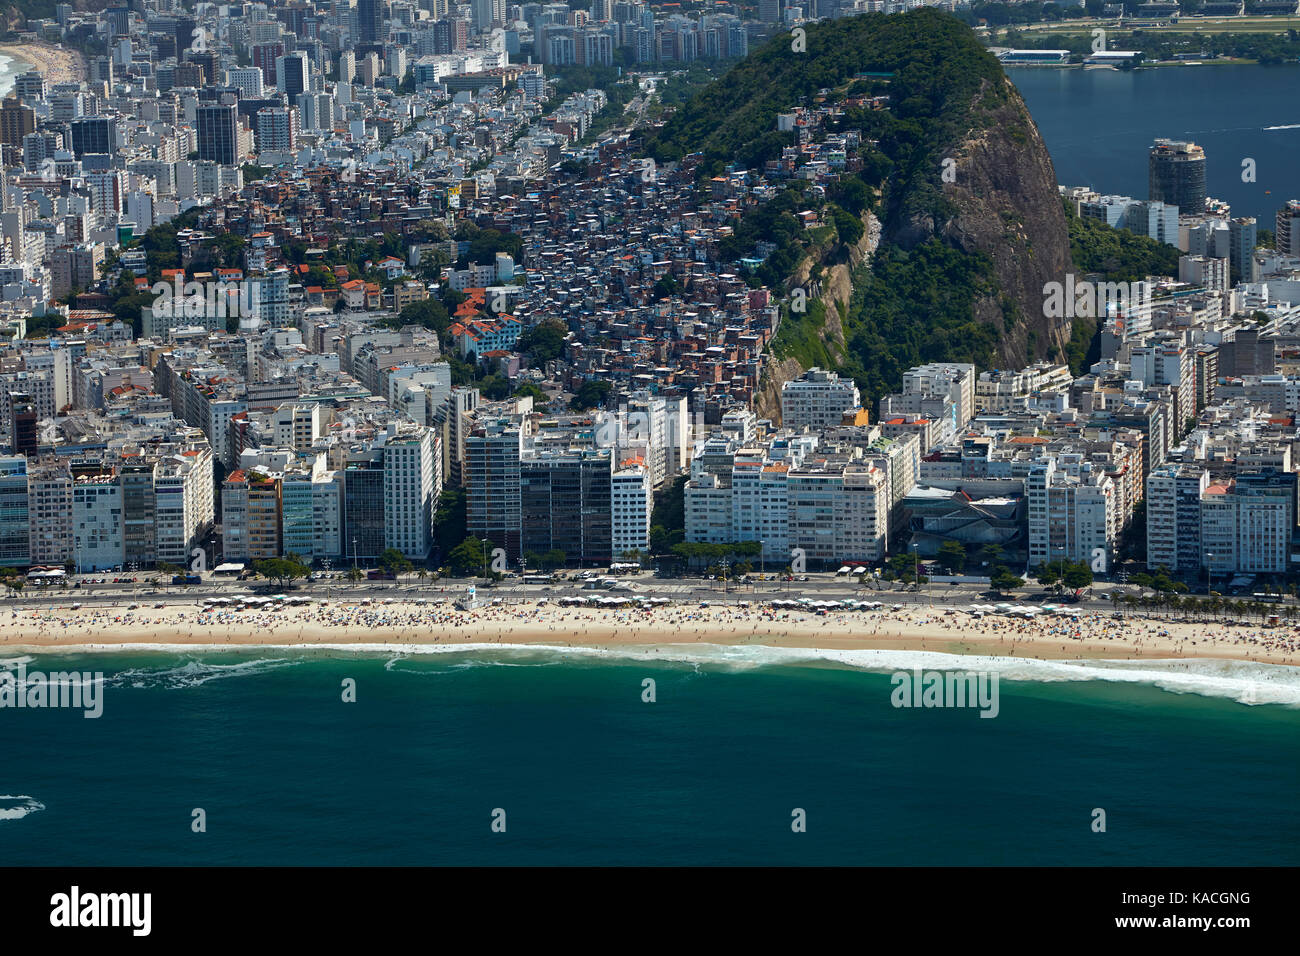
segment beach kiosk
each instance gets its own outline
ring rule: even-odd
[[[475,585],[471,584],[467,587],[466,594],[459,599],[456,603],[456,607],[461,610],[472,610],[480,606],[480,603],[477,596],[477,590]]]

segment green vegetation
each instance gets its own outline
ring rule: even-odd
[[[684,495],[687,476],[680,476],[656,494],[651,517],[650,538],[650,550],[655,555],[670,553],[674,546],[684,541],[685,529],[685,512]]]
[[[817,367],[834,368],[838,363],[832,356],[826,341],[821,334],[826,318],[825,306],[820,299],[807,299],[804,314],[792,313],[788,305],[782,306],[782,319],[770,344],[770,353],[779,358],[794,358],[805,368]]]
[[[1017,589],[1024,585],[1024,580],[1013,573],[1004,565],[996,566],[991,576],[991,587],[1000,594]]]
[[[461,577],[471,576],[485,571],[485,554],[482,540],[471,537],[467,537],[449,553],[447,562],[454,576]]]
[[[380,569],[386,574],[398,578],[403,574],[412,572],[414,568],[413,564],[400,550],[393,548],[386,548],[378,557],[377,562]]]
[[[936,559],[939,564],[950,573],[954,574],[962,572],[966,564],[966,554],[965,549],[961,543],[955,540],[946,540],[939,547]]]
[[[563,550],[552,549],[542,553],[531,551],[527,552],[523,555],[525,567],[529,569],[542,569],[551,570],[563,566],[567,560],[567,555]]]
[[[611,383],[605,380],[591,379],[584,382],[579,388],[570,402],[570,408],[575,411],[586,411],[600,406],[604,403],[612,388]]]
[[[543,408],[549,403],[549,398],[545,392],[539,387],[531,382],[524,382],[515,388],[514,392],[512,393],[513,397],[531,397],[534,401],[535,408]]]
[[[1009,99],[1001,66],[958,19],[928,8],[899,15],[872,14],[806,25],[806,52],[794,52],[791,34],[781,34],[677,110],[647,143],[647,152],[663,163],[701,152],[700,177],[717,175],[731,161],[750,168],[778,156],[793,134],[776,132],[776,114],[849,92],[888,95],[888,110],[848,106],[830,128],[862,131],[862,171],[845,175],[820,206],[798,182],[745,216],[719,250],[729,260],[751,255],[759,240],[776,245],[754,272],[760,283],[781,291],[806,255],[816,263],[843,262],[847,247],[862,237],[861,214],[873,210],[889,228],[904,222],[946,222],[953,212],[941,189],[942,158]],[[855,272],[853,299],[842,321],[848,353],[836,362],[820,333],[828,317],[811,296],[802,314],[783,306],[783,319],[772,346],[773,355],[840,369],[855,377],[869,403],[899,386],[903,370],[927,361],[965,361],[987,366],[997,350],[1000,331],[974,319],[974,305],[999,293],[990,258],[960,250],[936,235],[909,249],[883,242],[870,268]],[[815,230],[805,230],[793,213],[812,208],[830,225],[827,245],[816,246]],[[1008,330],[1019,319],[1014,303],[1004,303]]]
[[[1080,217],[1075,214],[1071,205],[1067,203],[1065,208],[1069,233],[1072,259],[1081,273],[1103,273],[1107,282],[1123,282],[1138,281],[1152,275],[1177,276],[1179,252],[1178,247],[1123,229],[1116,229],[1094,219]]]
[[[1093,584],[1093,573],[1091,567],[1085,562],[1073,562],[1062,559],[1044,563],[1036,572],[1036,579],[1043,587],[1055,589],[1059,592],[1062,588],[1069,588],[1077,593]]]
[[[283,557],[266,559],[253,562],[252,569],[258,574],[274,582],[281,590],[292,586],[293,581],[307,577],[310,572],[310,568],[300,560],[297,555],[290,553]]]
[[[978,297],[995,293],[991,262],[982,255],[965,253],[933,238],[907,252],[897,247],[881,248],[870,269],[857,272],[848,328],[849,355],[844,366],[865,392],[864,401],[872,403],[900,386],[903,372],[916,365],[934,361],[971,362],[982,368],[990,365],[998,343],[998,330],[974,319],[973,307]]]
[[[388,328],[399,329],[404,326],[415,325],[437,332],[440,338],[445,335],[451,323],[450,315],[445,305],[437,299],[430,298],[423,301],[411,303],[403,308],[398,315],[387,318],[381,324]]]
[[[557,320],[549,319],[525,330],[521,335],[517,344],[518,350],[529,357],[533,366],[539,366],[563,355],[564,344],[568,331],[564,324]]]
[[[671,550],[674,555],[690,563],[717,562],[725,559],[734,563],[737,558],[757,557],[762,551],[761,543],[756,541],[724,543],[680,542],[672,546]]]
[[[928,8],[896,15],[872,14],[804,25],[807,51],[795,52],[791,34],[781,33],[685,104],[646,145],[651,155],[663,162],[677,160],[689,153],[703,152],[702,175],[714,175],[732,160],[751,166],[779,155],[780,149],[792,141],[792,134],[776,131],[776,116],[800,103],[810,103],[824,89],[832,90],[852,82],[859,73],[890,73],[892,110],[878,112],[871,125],[893,136],[881,148],[896,161],[903,159],[910,177],[925,158],[924,145],[953,141],[981,86],[987,82],[998,90],[988,95],[1001,99],[1001,67],[959,20]],[[937,161],[926,175],[937,177]],[[876,130],[866,129],[863,136],[875,136]]]
[[[459,488],[446,486],[441,493],[433,519],[433,531],[436,544],[441,554],[447,554],[466,537],[467,524],[465,491]]]
[[[523,240],[519,235],[488,228],[481,228],[466,221],[458,227],[455,237],[458,241],[466,241],[470,243],[468,252],[457,260],[457,269],[465,269],[470,262],[482,264],[494,262],[497,253],[503,252],[509,255],[517,262],[522,260]],[[390,253],[404,258],[404,251]]]
[[[1184,593],[1188,592],[1188,587],[1184,582],[1172,579],[1169,575],[1167,569],[1162,566],[1154,574],[1138,573],[1130,575],[1129,582],[1138,586],[1151,589],[1159,593]]]

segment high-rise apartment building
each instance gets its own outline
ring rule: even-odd
[[[1203,148],[1193,143],[1157,138],[1149,153],[1149,199],[1177,206],[1183,215],[1199,215],[1206,211],[1206,158]]]

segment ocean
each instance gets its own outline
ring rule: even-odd
[[[1051,154],[1060,184],[1089,186],[1104,194],[1119,194],[1144,199],[1148,196],[1148,151],[1155,137],[1191,140],[1205,147],[1209,195],[1230,202],[1234,216],[1256,216],[1260,227],[1272,229],[1276,212],[1287,200],[1300,197],[1300,66],[1209,65],[1154,68],[1132,71],[1010,67],[1007,72],[1023,96]],[[1243,160],[1254,159],[1255,182],[1243,182]]]
[[[31,69],[31,64],[6,53],[0,53],[0,100],[9,95],[13,88],[16,76]]]
[[[544,864],[1293,865],[1300,863],[1300,822],[1293,811],[1300,782],[1300,669],[1214,662],[1073,664],[900,652],[816,652],[754,647],[603,651],[482,646],[457,649],[176,649],[7,656],[3,669],[103,671],[103,716],[87,720],[76,710],[0,709],[0,865]],[[955,665],[999,671],[999,707],[993,720],[972,709],[892,707],[890,670]],[[355,702],[343,702],[347,680],[355,681]],[[1098,809],[1105,812],[1105,832],[1093,831]],[[195,810],[201,810],[206,832],[194,832]],[[793,832],[797,811],[802,811],[806,832]]]

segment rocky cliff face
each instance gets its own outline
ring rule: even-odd
[[[991,265],[990,292],[976,298],[971,307],[976,320],[997,330],[997,352],[991,358],[998,366],[1017,368],[1042,358],[1063,357],[1070,335],[1070,319],[1045,317],[1043,286],[1049,282],[1063,282],[1071,269],[1069,233],[1056,184],[1056,172],[1041,136],[1015,86],[1000,71],[996,87],[988,80],[973,98],[966,131],[940,152],[947,173],[936,176],[939,186],[927,181],[914,191],[889,196],[883,228],[873,219],[852,264],[869,259],[876,247],[876,229],[880,240],[908,250],[934,237],[961,251],[986,258]],[[831,279],[822,291],[829,321],[816,333],[826,341],[830,355],[845,355],[845,335],[833,302],[849,303],[852,270],[842,265],[827,270]],[[779,420],[781,386],[805,371],[793,358],[770,358],[755,403],[758,414]]]
[[[1063,350],[1070,337],[1070,320],[1044,317],[1044,283],[1063,280],[1071,265],[1068,232],[1051,157],[1019,94],[1009,79],[1003,77],[1005,98],[995,109],[985,110],[976,126],[951,153],[954,163],[942,189],[951,213],[937,221],[930,215],[903,217],[886,230],[886,238],[907,248],[935,234],[965,252],[985,254],[991,261],[1000,292],[978,300],[974,310],[979,321],[995,324],[1001,333],[998,360],[1011,367],[1049,356],[1053,347]]]
[[[826,321],[819,333],[827,343],[830,354],[840,360],[845,356],[846,343],[840,308],[847,309],[853,292],[853,270],[869,261],[880,240],[882,223],[872,214],[867,212],[863,217],[865,229],[863,236],[849,251],[848,262],[831,265],[825,269],[820,298],[825,309]],[[783,384],[799,377],[805,370],[797,360],[792,358],[779,359],[769,355],[754,403],[756,415],[781,422],[781,392]],[[812,268],[812,260],[806,259],[800,263],[791,281],[792,286],[806,284]]]

